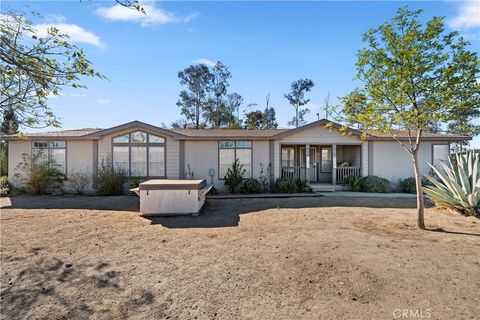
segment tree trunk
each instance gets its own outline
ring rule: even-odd
[[[418,214],[417,225],[419,229],[425,230],[424,213],[424,204],[423,191],[421,179],[421,175],[418,162],[418,150],[416,150],[412,155],[413,162],[415,174],[416,183],[417,197],[417,210]]]
[[[296,127],[298,128],[299,119],[298,114],[298,107],[296,108],[295,123]]]

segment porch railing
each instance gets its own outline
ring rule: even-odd
[[[306,167],[300,166],[294,166],[290,167],[282,167],[281,170],[281,177],[284,178],[293,179],[297,179],[306,180],[306,171],[307,173]]]
[[[345,167],[337,167],[336,172],[336,177],[337,183],[341,184],[344,183],[346,178],[350,176],[355,175],[360,176],[360,167],[358,166],[347,166]]]

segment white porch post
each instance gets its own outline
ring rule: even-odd
[[[332,185],[336,185],[337,167],[337,146],[336,144],[332,144]]]
[[[305,173],[305,180],[308,181],[309,181],[309,177],[310,161],[310,145],[306,143],[305,148],[306,160],[305,158],[306,163],[305,168],[306,166]]]

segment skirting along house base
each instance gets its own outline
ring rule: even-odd
[[[269,179],[288,178],[307,180],[313,185],[326,186],[335,186],[343,184],[347,176],[354,175],[364,176],[375,175],[391,180],[395,184],[398,180],[413,176],[413,169],[409,155],[397,141],[387,134],[368,133],[363,139],[361,130],[348,129],[346,134],[339,133],[339,124],[322,119],[294,129],[274,129],[258,130],[236,129],[189,129],[169,130],[138,121],[131,122],[107,129],[80,129],[7,136],[2,137],[8,141],[9,159],[9,180],[14,185],[18,184],[14,177],[16,167],[24,154],[31,155],[40,152],[54,161],[56,166],[68,176],[69,172],[83,170],[93,177],[86,191],[94,192],[96,185],[97,170],[102,161],[111,161],[115,168],[123,169],[129,177],[140,179],[204,179],[210,184],[221,190],[225,189],[224,177],[236,158],[240,160],[246,172],[244,178],[264,176]],[[425,173],[429,171],[428,162],[436,163],[449,157],[450,143],[471,139],[471,137],[426,132],[423,136],[419,152],[420,170]],[[396,139],[407,141],[409,136],[402,130],[396,133]],[[64,188],[69,189],[67,177]]]

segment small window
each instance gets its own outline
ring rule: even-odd
[[[219,144],[219,148],[223,149],[230,148],[235,148],[235,142],[231,141],[221,141]]]
[[[34,141],[33,144],[33,148],[48,148],[48,142],[46,141]]]
[[[136,131],[131,133],[131,143],[146,143],[147,141],[147,134],[144,132],[140,131]]]
[[[149,143],[163,143],[165,142],[164,138],[151,134],[149,134]]]
[[[113,143],[128,143],[129,141],[129,135],[127,134],[124,135],[116,137],[113,138]]]
[[[236,144],[236,148],[251,148],[251,141],[238,141],[234,144]]]
[[[50,148],[65,148],[65,141],[50,141]]]
[[[439,167],[441,162],[445,162],[448,161],[449,157],[449,145],[443,144],[445,145],[439,145],[441,144],[435,145],[434,143],[433,148],[433,156],[432,154],[433,161],[433,165],[438,168]]]

